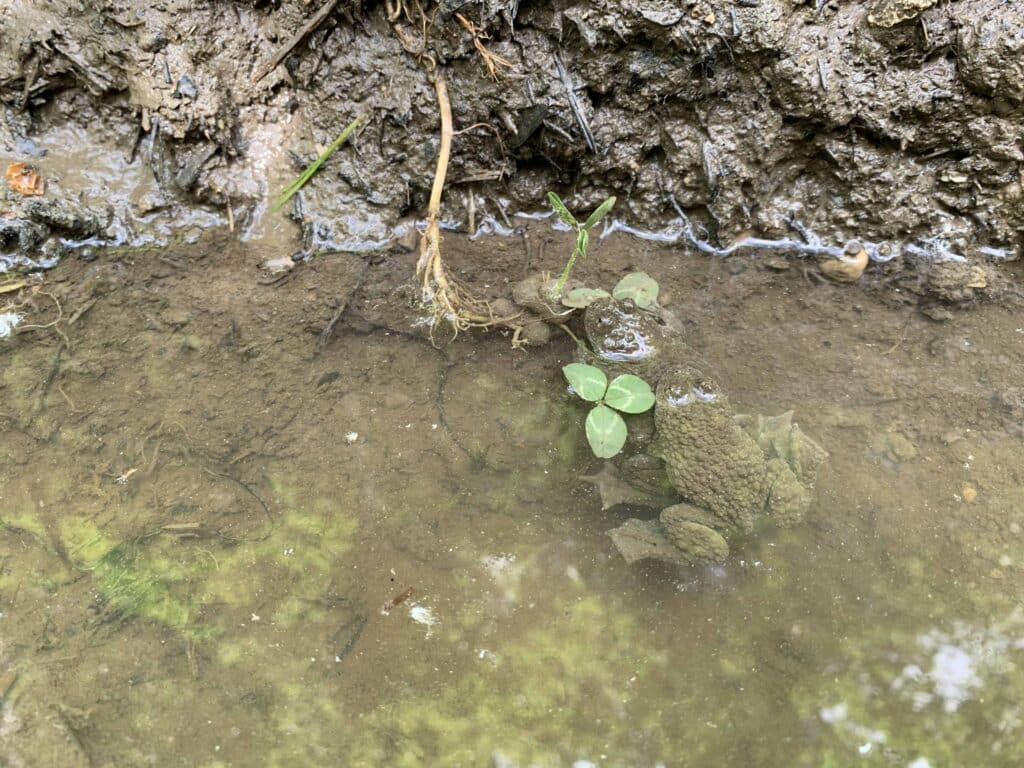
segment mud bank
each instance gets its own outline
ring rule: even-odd
[[[296,228],[266,214],[267,200],[359,114],[369,117],[356,142],[336,153],[289,212],[309,249],[362,249],[388,242],[400,221],[423,211],[438,149],[438,110],[425,62],[434,59],[450,84],[457,133],[444,214],[454,228],[474,230],[515,210],[538,210],[546,190],[557,189],[577,208],[588,208],[610,193],[620,196],[619,214],[635,225],[656,229],[677,218],[674,200],[706,240],[724,246],[743,234],[800,237],[840,246],[852,237],[880,244],[878,254],[930,261],[964,256],[986,266],[1017,258],[1024,217],[1021,189],[1024,131],[1024,10],[1002,0],[821,2],[794,6],[789,0],[573,2],[443,2],[430,13],[425,46],[418,14],[410,5],[390,24],[387,6],[377,2],[339,3],[305,36],[318,11],[301,2],[3,2],[0,6],[0,156],[39,164],[74,217],[8,197],[3,248],[27,255],[55,231],[69,241],[159,242],[218,222],[249,236]],[[116,167],[99,183],[73,183],[64,169],[90,163]],[[507,61],[491,79],[480,47]],[[301,39],[273,70],[267,67],[298,33]]]

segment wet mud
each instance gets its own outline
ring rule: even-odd
[[[1022,579],[1021,329],[1015,313],[987,304],[945,325],[845,285],[811,283],[797,266],[779,272],[750,259],[725,262],[616,236],[600,243],[579,274],[588,285],[611,285],[634,268],[660,275],[663,303],[681,317],[687,338],[750,412],[791,407],[831,455],[804,525],[739,540],[725,566],[709,569],[628,566],[604,532],[649,509],[602,507],[586,476],[601,468],[585,447],[579,406],[563,388],[557,367],[572,360],[574,344],[564,335],[533,351],[511,349],[508,336],[465,334],[438,350],[397,277],[411,271],[414,256],[393,248],[370,264],[352,256],[321,257],[271,281],[258,268],[267,256],[225,232],[195,246],[106,252],[94,261],[66,259],[22,303],[23,325],[3,343],[0,416],[0,672],[17,675],[3,696],[3,760],[12,765],[444,765],[676,764],[841,765],[866,764],[1019,764],[1019,615],[1013,612]],[[494,289],[535,270],[537,251],[558,252],[568,239],[540,224],[524,239],[490,239],[488,264],[479,263],[480,242],[447,238],[453,275]]]
[[[569,765],[1015,766],[1024,762],[1019,594],[1024,586],[1024,330],[1019,315],[1023,83],[1021,9],[997,0],[507,2],[432,4],[426,44],[414,3],[0,1],[0,167],[24,161],[41,175],[44,195],[23,195],[0,183],[0,764],[18,766]],[[605,510],[588,477],[602,471],[583,438],[582,411],[558,374],[576,345],[555,327],[547,344],[514,349],[512,329],[457,334],[432,323],[413,280],[415,228],[428,196],[438,149],[438,117],[429,59],[448,80],[457,131],[443,210],[448,273],[480,298],[507,302],[518,280],[562,268],[573,241],[537,214],[551,188],[582,212],[614,193],[620,202],[573,277],[606,290],[637,269],[654,276],[687,341],[746,414],[792,410],[829,455],[802,525],[738,538],[724,566],[627,565],[605,532],[658,511],[622,504]],[[277,194],[360,113],[367,121],[283,211],[271,211]],[[510,62],[490,77],[481,48]]]
[[[135,244],[227,220],[249,237],[285,225],[264,223],[267,202],[358,114],[368,117],[356,141],[338,151],[289,211],[307,250],[379,248],[425,206],[438,146],[438,108],[425,61],[435,61],[448,82],[457,125],[443,217],[455,229],[495,228],[513,211],[537,211],[547,190],[559,190],[574,209],[585,210],[612,193],[621,199],[616,213],[633,225],[657,231],[685,214],[699,237],[722,248],[745,236],[788,237],[841,249],[850,239],[878,244],[871,256],[930,286],[929,263],[966,260],[984,274],[935,288],[939,298],[991,284],[1019,252],[1022,222],[1021,177],[1024,88],[1020,8],[1000,0],[831,2],[795,4],[782,0],[670,3],[648,0],[591,3],[503,2],[442,3],[429,13],[425,39],[417,8],[366,2],[315,9],[295,0],[278,3],[49,2],[0,5],[0,97],[4,108],[0,152],[13,160],[35,160],[62,184],[61,169],[80,165],[66,153],[125,158],[114,176],[146,176],[148,191],[130,178],[108,179],[104,192],[67,182],[55,196],[77,216],[14,200],[2,233],[5,246],[25,255],[52,231],[73,242],[95,237]],[[78,126],[70,143],[48,132]]]

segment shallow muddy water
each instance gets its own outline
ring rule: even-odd
[[[24,329],[0,343],[0,675],[6,688],[0,720],[0,763],[13,766],[903,766],[1019,766],[1024,759],[1024,615],[1019,598],[1024,575],[1024,471],[1021,318],[985,305],[941,325],[847,287],[809,282],[799,265],[778,273],[750,261],[713,259],[616,236],[601,243],[579,274],[594,285],[609,285],[633,267],[649,271],[732,397],[753,413],[796,409],[801,425],[830,452],[808,520],[796,529],[758,532],[716,568],[627,567],[605,533],[639,510],[602,510],[594,489],[577,479],[600,468],[582,439],[582,411],[564,389],[558,368],[573,357],[568,338],[535,351],[512,350],[505,336],[463,336],[437,350],[417,332],[401,287],[413,257],[394,252],[368,262],[348,256],[315,259],[274,283],[255,270],[267,255],[225,239],[161,251],[108,252],[91,262],[68,260],[49,275],[25,312],[36,326],[61,317],[58,329]],[[453,236],[445,244],[461,276],[494,288],[542,264],[527,264],[519,239],[462,241]],[[542,232],[531,236],[555,254],[562,237]],[[346,301],[332,335],[319,336]]]

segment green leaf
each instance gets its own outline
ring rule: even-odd
[[[561,221],[574,229],[578,229],[579,225],[577,221],[564,204],[555,192],[548,192],[548,200],[551,207]]]
[[[609,298],[610,294],[606,291],[602,289],[594,289],[582,287],[571,290],[562,297],[561,302],[564,306],[574,308],[585,308],[598,299]]]
[[[615,299],[619,300],[632,299],[639,307],[646,308],[656,304],[659,291],[658,283],[644,272],[636,272],[623,277],[613,290],[612,294]]]
[[[584,257],[586,256],[587,250],[589,243],[589,234],[587,230],[584,229],[579,231],[576,247],[577,252],[579,256]]]
[[[362,121],[364,116],[360,115],[350,122],[342,132],[326,150],[312,163],[287,187],[283,190],[277,204],[272,208],[272,212],[276,213],[300,190],[319,169],[323,164],[352,134]]]
[[[579,363],[573,363],[563,367],[563,374],[573,389],[582,399],[592,402],[597,402],[603,397],[607,388],[607,377],[601,370],[593,366]]]
[[[633,414],[642,413],[650,409],[655,404],[655,396],[647,382],[633,374],[625,374],[617,377],[609,384],[603,401],[609,406],[623,412]]]
[[[616,197],[612,196],[604,201],[590,216],[583,225],[583,230],[590,230],[600,222],[612,209],[616,201]]]
[[[616,455],[622,448],[625,443],[627,435],[627,429],[624,418],[606,405],[598,405],[589,412],[586,420],[585,429],[588,441],[595,455],[600,458],[610,458]]]

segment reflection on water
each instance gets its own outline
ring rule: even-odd
[[[888,310],[861,307],[861,324],[836,320],[782,294],[749,299],[743,312],[709,302],[700,343],[736,399],[759,399],[764,412],[797,405],[804,428],[823,442],[832,456],[807,525],[753,536],[722,566],[700,570],[625,565],[604,533],[629,515],[601,505],[579,476],[595,470],[579,428],[580,410],[557,380],[569,347],[514,353],[501,338],[460,340],[442,352],[401,333],[352,325],[315,356],[305,324],[312,297],[331,281],[311,271],[276,289],[241,283],[228,258],[194,273],[128,272],[99,263],[68,281],[67,311],[96,299],[67,341],[41,333],[0,339],[5,407],[0,457],[0,679],[6,681],[0,754],[10,765],[395,766],[1015,766],[1024,761],[1024,615],[1015,604],[1020,584],[1021,446],[997,421],[982,421],[992,393],[976,382],[1012,378],[1014,363],[998,358],[1005,318],[987,317],[966,364],[920,355],[913,339],[901,358],[861,329],[892,326]],[[877,390],[879,379],[920,392],[910,397]],[[935,326],[937,339],[973,331]],[[979,490],[968,504],[961,491],[967,479]],[[843,354],[860,360],[852,375]]]

